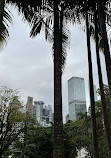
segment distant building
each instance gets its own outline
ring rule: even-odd
[[[43,101],[34,101],[33,114],[34,119],[36,119],[38,123],[39,126],[47,127],[51,125],[50,123],[52,122],[52,109],[50,105],[48,105],[46,106]]]
[[[72,77],[72,78],[68,80],[68,97],[69,113],[69,120],[75,120],[79,118],[79,113],[85,113],[87,111],[86,108],[86,101],[85,90],[85,86],[84,79],[82,78],[76,77]]]
[[[26,107],[26,111],[30,112],[31,115],[33,115],[33,97],[30,97],[28,96]]]

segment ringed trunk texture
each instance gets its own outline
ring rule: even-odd
[[[97,12],[95,9],[95,15],[94,13],[95,21],[95,29],[96,45],[96,51],[97,65],[98,69],[99,85],[100,89],[101,101],[102,107],[103,117],[105,129],[106,140],[107,144],[108,152],[109,150],[108,158],[111,158],[111,130],[108,116],[107,107],[105,100],[105,97],[103,83],[102,74],[100,61],[99,50],[98,44],[99,40],[98,33],[99,33],[97,21]]]
[[[64,150],[63,133],[63,129],[62,112],[62,76],[61,61],[62,63],[61,54],[61,47],[60,30],[59,25],[60,20],[58,8],[58,0],[55,0],[54,3],[54,137],[53,154],[53,158],[64,158]]]
[[[88,17],[88,13],[86,13],[86,31],[87,41],[88,57],[89,73],[89,78],[90,94],[91,110],[91,114],[92,130],[92,137],[93,153],[93,158],[98,158],[99,156],[98,151],[98,147],[97,132],[96,119],[95,110],[95,106],[94,95],[93,80],[92,64],[91,54],[90,41],[90,35],[89,28]]]
[[[0,34],[1,36],[2,28],[3,16],[4,12],[5,0],[0,0]]]
[[[111,101],[111,68],[110,53],[108,41],[106,27],[106,20],[105,15],[104,6],[101,2],[100,0],[97,1],[98,7],[98,11],[99,17],[100,27],[102,38],[104,51],[105,59],[106,69],[108,81],[109,88],[110,98],[110,103]]]

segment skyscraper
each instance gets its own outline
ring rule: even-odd
[[[28,111],[32,116],[33,114],[33,97],[30,97],[28,96],[26,107],[26,111]]]
[[[33,114],[34,119],[36,119],[38,123],[38,125],[45,127],[46,127],[50,126],[50,122],[52,122],[52,109],[50,105],[48,105],[46,106],[43,101],[34,101]]]
[[[84,79],[82,78],[76,77],[72,77],[72,78],[68,80],[68,97],[69,113],[69,120],[75,120],[79,118],[79,113],[85,113],[86,111],[86,103],[85,88]]]

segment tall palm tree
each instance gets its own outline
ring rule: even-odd
[[[54,140],[53,157],[56,158],[64,158],[64,151],[63,134],[63,129],[62,112],[62,75],[61,64],[62,60],[61,49],[60,29],[60,21],[59,8],[59,0],[54,0]]]
[[[64,156],[64,151],[63,134],[63,129],[62,112],[62,58],[63,60],[62,51],[62,32],[61,34],[62,28],[62,13],[60,19],[59,8],[60,2],[57,0],[58,1],[54,1],[54,3],[50,2],[53,4],[54,10],[54,48],[53,46],[54,50],[54,154],[54,158],[63,158]],[[39,10],[38,14],[39,12],[41,15],[41,9],[40,11],[36,5],[34,6],[36,7],[30,8],[33,6],[29,5],[25,6],[22,8],[21,7],[22,2],[20,0],[19,4],[17,4],[18,6],[24,14],[25,18],[27,18],[29,23],[35,20],[30,18],[35,14],[33,14],[34,12]],[[40,32],[42,24],[41,23],[40,21],[39,25],[37,22],[33,24],[36,25],[33,27],[34,35],[35,35],[39,32]],[[45,2],[45,4],[47,8],[48,3],[46,4]],[[43,9],[45,6],[43,6],[42,9],[43,12]],[[29,11],[31,14],[28,15]],[[25,13],[24,11],[25,9]],[[41,17],[40,19],[42,19]],[[43,23],[43,20],[42,21]],[[32,35],[32,32],[31,33]]]
[[[102,0],[102,1],[97,0],[98,8],[99,20],[100,24],[100,28],[102,37],[104,52],[105,57],[106,69],[108,81],[109,88],[110,98],[110,103],[111,101],[111,66],[110,53],[108,41],[106,27],[106,22],[105,9],[106,1]]]
[[[105,100],[104,90],[103,86],[102,75],[100,62],[99,51],[99,46],[98,41],[99,43],[99,36],[98,38],[99,31],[98,26],[100,27],[97,22],[98,21],[100,20],[97,19],[97,15],[98,15],[96,8],[97,10],[97,6],[96,4],[98,3],[95,3],[94,8],[93,6],[94,16],[96,18],[91,18],[94,19],[95,29],[96,46],[96,52],[97,60],[98,72],[99,82],[100,88],[101,98],[102,106],[103,116],[105,131],[107,146],[109,152],[108,155],[109,158],[111,157],[111,134],[110,136],[111,130],[110,125],[108,117],[107,108]],[[103,15],[106,16],[108,15]]]
[[[103,87],[100,88],[102,95],[102,100],[101,98],[102,102],[103,112],[104,118],[104,122],[106,125],[105,124],[106,127],[105,128],[107,140],[108,143],[109,141],[108,145],[109,151],[109,157],[111,157],[110,154],[111,147],[110,144],[110,135],[111,131],[110,133],[111,129],[110,131],[110,126],[108,122],[109,120],[108,119],[107,110],[105,106],[105,100],[103,92],[104,94],[104,92],[102,88]],[[99,70],[98,69],[99,73],[98,71],[99,75],[101,75],[100,67],[99,66],[99,59],[97,55],[98,68]],[[99,77],[99,81],[101,81],[101,76]],[[94,4],[93,8],[90,9],[93,9],[92,12],[94,9],[95,5]],[[97,48],[97,44],[96,47],[96,49],[98,49],[100,48]],[[101,85],[102,87],[102,83],[100,83]],[[97,136],[97,133],[96,135],[95,139]],[[92,145],[96,147],[94,144]],[[97,151],[96,149],[95,153]],[[95,140],[96,143],[96,139]],[[92,17],[91,18],[92,20]]]
[[[40,32],[43,23],[44,25],[45,23],[46,38],[47,40],[55,42],[53,44],[53,48],[54,54],[53,52],[54,58],[54,140],[53,153],[53,157],[56,158],[63,158],[64,156],[64,148],[63,133],[63,129],[62,110],[62,75],[63,67],[65,60],[66,51],[65,50],[67,44],[66,40],[67,42],[68,36],[67,38],[67,33],[63,34],[64,30],[65,30],[63,26],[64,7],[63,3],[61,3],[58,1],[54,1],[54,3],[53,5],[49,7],[47,6],[49,12],[49,15],[44,17],[42,14],[42,17],[39,13],[39,19],[38,17],[34,17],[32,21],[32,25],[31,36],[34,37]],[[52,35],[54,37],[49,37],[50,35],[49,31],[52,31]],[[54,16],[54,22],[52,22],[53,20],[52,16],[53,18]],[[43,21],[44,18],[47,21]],[[53,12],[54,10],[54,14],[53,16]],[[53,27],[50,26],[51,25],[53,25]],[[47,10],[47,9],[45,10],[46,12]],[[50,9],[51,9],[50,12],[49,9]],[[52,28],[52,30],[50,29]],[[52,9],[51,8],[52,6]],[[54,30],[53,29],[54,27]],[[54,32],[54,35],[53,33]]]
[[[93,79],[92,64],[91,54],[90,41],[90,33],[88,19],[88,11],[86,14],[86,30],[87,42],[88,56],[89,72],[89,77],[90,93],[91,108],[91,112],[92,128],[92,140],[93,144],[92,142],[93,146],[93,158],[98,158],[99,156],[98,150],[98,146],[97,131],[96,121],[95,108],[94,93],[93,83]]]
[[[95,19],[94,17],[95,25],[95,30],[96,46],[96,53],[97,63],[98,71],[99,83],[100,91],[101,99],[102,107],[103,117],[105,129],[105,133],[107,142],[107,147],[109,152],[108,155],[109,158],[111,157],[111,131],[108,115],[107,108],[105,100],[104,88],[103,83],[102,74],[100,60],[99,51],[99,47],[98,45],[99,41],[98,32],[99,34],[98,25],[98,20],[97,16],[98,16],[96,8],[95,7],[94,15]]]
[[[74,13],[75,13],[77,17],[76,16],[77,21],[81,22],[81,19],[85,19],[86,23],[86,31],[87,41],[88,57],[89,73],[89,79],[90,95],[91,109],[92,131],[92,138],[93,154],[93,158],[97,158],[99,157],[98,148],[97,130],[96,121],[95,108],[94,93],[93,84],[93,80],[92,63],[91,54],[90,41],[90,37],[89,20],[89,15],[90,15],[88,11],[91,11],[92,7],[92,0],[89,4],[89,1],[83,0],[85,1],[77,1],[75,5],[76,5],[76,9],[74,9]],[[74,8],[74,4],[73,6],[72,10]],[[75,23],[75,19],[74,17],[74,21]],[[73,12],[72,15],[73,17]]]

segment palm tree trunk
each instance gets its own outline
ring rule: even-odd
[[[2,28],[3,16],[4,12],[5,0],[0,0],[0,34],[1,36]]]
[[[101,98],[102,108],[104,123],[105,128],[105,132],[107,143],[107,147],[109,152],[108,157],[111,158],[111,132],[109,120],[108,116],[106,103],[105,100],[105,96],[104,92],[103,83],[102,74],[100,61],[99,50],[98,42],[99,42],[98,34],[99,30],[98,31],[97,16],[97,12],[95,8],[94,18],[95,16],[95,29],[96,45],[96,56],[97,60],[98,74],[99,80],[100,92]]]
[[[86,30],[87,42],[88,56],[89,72],[89,77],[90,91],[90,95],[91,109],[91,113],[92,129],[92,137],[93,153],[93,158],[98,158],[99,156],[98,152],[98,148],[97,133],[96,119],[95,110],[95,106],[94,95],[93,80],[92,64],[91,54],[90,41],[90,35],[89,28],[88,17],[88,13],[86,13]]]
[[[54,137],[53,154],[53,158],[64,158],[64,151],[63,134],[63,129],[62,112],[62,79],[61,60],[62,62],[61,55],[61,48],[60,31],[59,24],[60,20],[58,6],[58,0],[54,0]]]
[[[100,3],[102,2],[98,0],[97,2],[98,6],[98,10],[99,16],[100,28],[102,37],[104,52],[105,57],[106,69],[107,75],[109,88],[110,98],[110,103],[111,101],[111,68],[110,53],[108,41],[106,27],[106,23],[105,25],[106,21],[104,7],[103,3]]]

